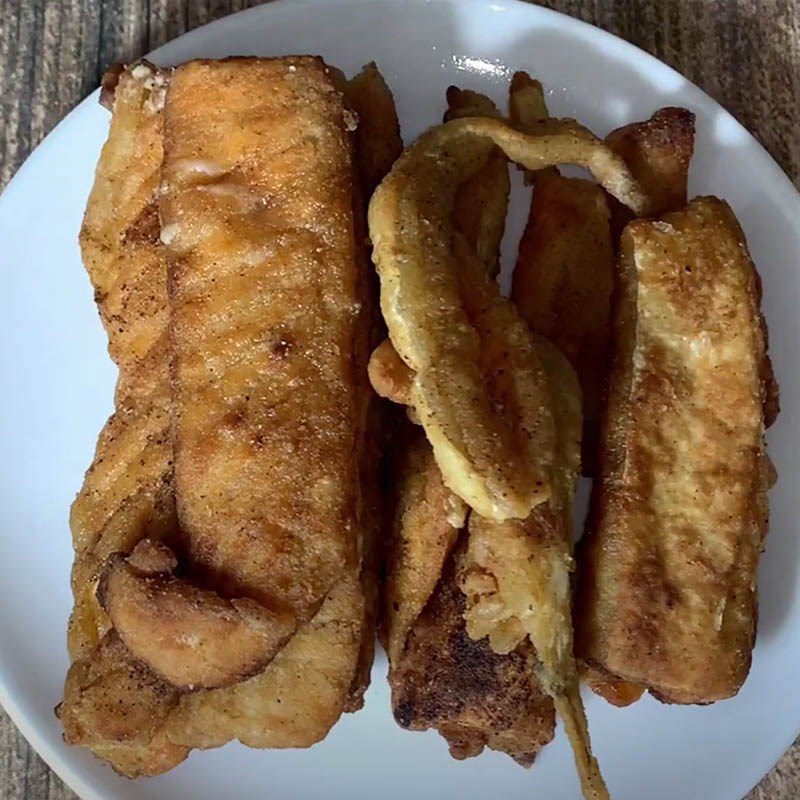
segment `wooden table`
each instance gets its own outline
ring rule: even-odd
[[[599,26],[638,45],[677,69],[731,111],[760,141],[800,187],[800,0],[550,0],[546,5]],[[96,87],[105,68],[114,62],[132,60],[188,30],[237,10],[259,4],[260,0],[0,0],[0,149],[0,187],[4,186],[30,151],[75,104]],[[4,713],[0,717],[0,797],[4,800],[64,800],[75,797],[35,754]],[[747,800],[794,800],[800,796],[800,739],[773,770],[749,796]]]

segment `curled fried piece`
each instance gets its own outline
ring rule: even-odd
[[[453,213],[454,224],[475,252],[489,274],[495,277],[499,270],[500,246],[505,227],[510,187],[507,158],[499,148],[494,148],[485,165],[457,189]],[[481,93],[450,86],[446,95],[448,107],[444,115],[444,122],[467,117],[500,118],[500,112],[492,101]]]
[[[487,636],[494,652],[509,653],[528,638],[536,651],[535,671],[544,690],[552,699],[569,737],[585,798],[599,800],[608,796],[598,765],[591,751],[587,722],[580,695],[578,674],[573,649],[570,576],[574,566],[571,550],[572,501],[580,460],[580,439],[581,425],[580,390],[577,377],[565,357],[544,338],[536,336],[536,348],[547,376],[556,427],[556,445],[552,476],[553,490],[549,501],[536,507],[526,520],[492,521],[475,514],[470,516],[468,548],[461,566],[460,584],[467,597],[466,614],[467,631],[475,640]]]
[[[370,205],[370,230],[381,283],[381,304],[393,344],[406,364],[415,372],[410,395],[448,486],[481,515],[496,520],[526,517],[533,505],[546,499],[549,492],[540,458],[530,447],[531,434],[518,413],[499,412],[486,389],[486,352],[476,327],[475,315],[466,310],[459,286],[460,260],[453,247],[454,233],[451,215],[457,186],[484,166],[496,144],[512,159],[533,170],[560,163],[575,163],[589,168],[606,189],[640,214],[647,210],[647,199],[620,159],[588,131],[572,121],[545,122],[535,134],[524,134],[497,119],[468,118],[454,120],[427,131],[408,149],[376,191]],[[496,284],[484,275],[486,297],[492,296],[493,312],[508,324],[493,328],[512,348],[515,339],[527,339],[527,330],[512,305],[501,297]],[[517,384],[519,372],[506,375],[508,399],[538,418],[545,405],[542,395],[527,396]]]
[[[143,539],[126,560],[120,553],[110,560],[98,590],[100,600],[120,638],[133,654],[175,687],[192,689],[225,686],[244,679],[264,668],[296,629],[295,617],[285,612],[273,612],[249,598],[224,599],[212,591],[198,587],[171,574],[178,562],[167,548]]]

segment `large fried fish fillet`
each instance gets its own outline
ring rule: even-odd
[[[361,570],[361,489],[358,463],[366,418],[364,383],[368,328],[363,257],[358,243],[349,118],[321,60],[311,58],[192,63],[171,73],[175,94],[162,111],[165,77],[142,64],[123,73],[116,91],[111,132],[101,159],[82,237],[84,256],[121,371],[116,413],[101,436],[97,456],[72,513],[77,558],[73,581],[76,597],[70,639],[73,661],[59,713],[69,742],[87,746],[125,775],[156,774],[174,766],[194,747],[217,746],[233,738],[260,747],[307,746],[323,738],[363,683],[365,601]],[[180,691],[131,647],[145,637],[121,639],[95,597],[102,572],[104,601],[118,619],[140,626],[157,625],[158,606],[133,615],[113,592],[157,584],[169,594],[177,585],[188,599],[232,595],[294,617],[298,629],[262,672],[218,689]],[[104,569],[109,554],[127,553],[143,538],[164,539],[179,559],[181,580],[140,574],[142,544],[124,566],[117,557]],[[157,193],[165,149],[167,194],[160,237],[172,245],[171,305],[168,300],[165,249],[159,241]],[[171,430],[177,435],[178,478],[176,490]],[[295,392],[279,396],[281,384],[291,381]],[[164,140],[164,116],[176,140]],[[217,175],[209,162],[228,168]],[[207,503],[199,484],[215,498]],[[178,414],[172,427],[172,397]],[[196,134],[201,123],[211,135]]]
[[[769,465],[764,446],[765,408],[773,390],[760,307],[760,285],[741,230],[729,206],[715,198],[697,198],[684,209],[654,221],[630,222],[622,237],[620,289],[613,330],[614,353],[599,479],[595,484],[587,534],[581,545],[581,580],[576,615],[576,640],[579,654],[603,675],[643,685],[662,700],[680,703],[708,703],[735,695],[748,673],[756,628],[756,569],[767,525]]]

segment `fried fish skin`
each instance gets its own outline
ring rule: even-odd
[[[587,531],[581,546],[576,638],[580,657],[605,674],[646,687],[661,700],[678,703],[709,703],[737,694],[749,670],[756,628],[756,568],[767,526],[769,470],[764,441],[767,359],[758,277],[747,251],[744,235],[728,205],[714,197],[703,197],[660,220],[631,222],[621,240],[620,290],[613,326],[614,352],[599,481],[595,482]]]

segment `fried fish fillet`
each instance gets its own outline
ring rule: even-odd
[[[535,176],[529,218],[520,241],[518,257],[513,276],[513,294],[521,313],[533,330],[548,338],[567,356],[579,375],[584,403],[583,472],[592,475],[606,371],[610,299],[612,290],[614,257],[609,220],[609,211],[603,190],[592,181],[562,176],[557,170],[545,170]]]
[[[609,796],[591,747],[588,725],[581,697],[577,665],[573,652],[572,605],[572,508],[576,481],[580,466],[581,402],[578,378],[566,357],[542,336],[535,336],[536,348],[545,371],[556,428],[556,444],[551,476],[553,491],[548,501],[535,507],[526,520],[493,521],[474,513],[469,517],[468,544],[460,566],[459,584],[467,597],[465,613],[467,632],[476,641],[486,637],[492,650],[502,655],[527,644],[535,653],[534,671],[546,696],[551,698],[569,738],[584,797],[588,800],[606,800]]]
[[[552,340],[569,359],[579,374],[584,402],[583,471],[587,476],[595,473],[598,435],[607,371],[610,303],[613,286],[615,244],[625,223],[635,215],[591,181],[561,175],[555,167],[527,175],[534,186],[529,216],[520,244],[513,280],[515,297],[523,315],[534,330]],[[694,116],[685,109],[667,108],[657,111],[649,120],[617,129],[606,138],[606,144],[621,157],[650,199],[650,214],[679,209],[686,201],[687,174],[694,143]],[[542,85],[524,72],[514,74],[510,90],[511,119],[521,130],[535,130],[548,116]]]
[[[176,527],[172,485],[166,323],[167,319],[166,264],[160,247],[157,196],[162,156],[162,104],[166,76],[143,62],[119,77],[113,121],[99,164],[80,235],[81,250],[109,342],[109,353],[120,369],[115,398],[116,410],[101,433],[93,462],[71,510],[70,520],[76,557],[73,573],[74,608],[69,627],[69,647],[72,658],[83,657],[94,649],[109,625],[93,594],[103,560],[115,551],[129,551],[145,535],[158,538]]]
[[[549,122],[532,134],[523,133],[503,121],[478,116],[453,120],[428,130],[403,154],[370,200],[369,219],[376,264],[381,280],[381,307],[397,352],[414,373],[411,392],[414,408],[427,434],[447,484],[480,514],[499,520],[525,517],[536,502],[545,501],[549,492],[541,460],[546,460],[533,429],[548,426],[536,371],[498,364],[498,357],[529,355],[528,332],[512,305],[504,301],[495,285],[485,274],[469,276],[491,304],[468,310],[462,284],[465,274],[452,244],[458,241],[451,218],[458,186],[482,167],[498,147],[511,159],[532,171],[565,162],[586,166],[607,189],[638,211],[646,211],[648,201],[620,158],[589,132],[570,119]],[[501,386],[507,413],[498,414],[486,385]],[[491,345],[477,331],[491,318],[496,326]]]
[[[346,710],[355,711],[363,706],[365,692],[370,682],[380,604],[378,577],[387,509],[382,484],[382,454],[385,448],[389,424],[387,405],[366,387],[363,396],[368,404],[366,432],[360,466],[361,470],[362,585],[366,604],[358,666],[352,683]],[[375,187],[389,171],[403,149],[398,116],[392,92],[375,63],[371,62],[345,84],[343,91],[345,103],[357,116],[354,157],[360,178],[360,196],[355,220],[357,241],[367,240],[366,205]],[[372,324],[368,332],[370,350],[383,340],[387,331],[378,310],[378,281],[374,269],[367,269],[368,284],[365,291],[373,311]]]
[[[448,741],[451,754],[458,759],[478,755],[486,746],[506,753],[528,766],[542,746],[553,738],[554,714],[551,701],[543,695],[534,674],[529,646],[524,644],[512,654],[496,655],[486,642],[475,642],[465,633],[465,599],[456,582],[456,563],[463,548],[453,549],[465,526],[467,507],[444,484],[432,450],[421,430],[405,421],[394,438],[392,483],[395,501],[387,574],[384,631],[390,666],[389,678],[394,715],[400,726],[413,730],[436,729]],[[508,166],[505,158],[498,150],[475,176],[458,187],[453,220],[487,274],[496,274],[508,199]],[[396,402],[408,402],[412,374],[387,339],[372,355],[369,372],[376,391]],[[499,112],[486,96],[449,87],[445,120],[467,116],[498,116]]]
[[[171,540],[177,529],[173,484],[167,328],[167,265],[159,240],[158,191],[163,153],[163,100],[167,76],[144,62],[117,75],[111,129],[99,161],[80,236],[82,255],[109,338],[109,352],[120,368],[115,398],[116,409],[100,435],[94,459],[70,513],[75,554],[71,581],[75,602],[69,625],[68,642],[72,664],[65,682],[64,700],[57,709],[67,743],[85,745],[125,774],[150,774],[166,771],[185,758],[188,750],[166,739],[160,726],[178,702],[178,692],[129,655],[97,600],[96,590],[106,559],[116,552],[129,552],[145,537]]]
[[[353,355],[353,340],[362,321],[362,277],[356,269],[350,150],[340,97],[318,61],[234,59],[217,62],[191,62],[177,69],[171,79],[165,106],[165,140],[161,205],[162,235],[170,254],[170,291],[173,362],[175,483],[179,523],[188,557],[194,568],[228,594],[243,593],[270,607],[288,607],[302,622],[312,616],[341,574],[357,565],[358,444],[363,435],[363,404],[358,392],[363,361]]]
[[[553,738],[555,723],[552,703],[543,693],[533,672],[529,645],[523,644],[510,654],[496,655],[486,641],[476,642],[469,637],[464,624],[465,600],[456,580],[456,568],[464,546],[456,547],[459,536],[464,536],[465,514],[456,497],[445,487],[431,448],[420,428],[406,422],[398,439],[393,478],[395,505],[387,576],[385,626],[393,713],[400,726],[412,730],[436,729],[448,742],[451,754],[458,759],[477,755],[486,747],[505,752],[525,766],[530,765],[539,749]]]
[[[350,700],[363,647],[365,611],[358,462],[366,414],[364,385],[368,325],[364,324],[363,259],[357,253],[354,186],[346,113],[320,59],[302,58],[194,64],[176,71],[181,125],[234,112],[242,125],[238,138],[221,134],[199,144],[223,149],[193,153],[175,167],[173,142],[163,140],[164,118],[154,87],[164,94],[161,74],[135,67],[122,75],[116,93],[110,138],[102,156],[84,230],[84,254],[105,320],[104,292],[118,283],[127,302],[118,363],[135,360],[150,333],[149,368],[130,376],[122,368],[120,383],[138,398],[158,397],[162,404],[136,405],[136,413],[120,416],[116,431],[101,438],[97,458],[72,514],[76,539],[76,604],[71,639],[74,658],[59,711],[67,741],[87,746],[126,775],[158,774],[186,757],[189,748],[215,746],[236,737],[255,746],[306,746],[322,738]],[[267,667],[254,676],[217,689],[180,692],[142,644],[147,637],[120,639],[93,594],[106,555],[130,552],[142,538],[165,539],[179,559],[191,592],[181,580],[158,578],[160,608],[174,610],[173,600],[190,599],[192,613],[218,611],[217,621],[253,654],[252,607],[239,605],[239,623],[214,597],[215,591],[291,615],[300,627]],[[140,634],[158,623],[158,610],[145,602],[152,559],[138,551],[126,571],[108,574],[102,599],[123,630]],[[190,196],[159,234],[183,251],[173,255],[171,289],[180,302],[192,295],[173,346],[184,369],[170,370],[167,338],[168,304],[165,254],[159,242],[157,193],[164,150],[173,169],[165,177]],[[170,406],[175,390],[198,398],[220,425],[206,437],[202,413],[191,407],[177,426],[183,472],[213,484],[207,470],[234,482],[223,488],[211,511],[191,488],[180,490],[173,474]],[[319,479],[291,492],[286,479],[263,470],[266,449],[273,446],[272,460],[287,464],[322,455],[328,460],[306,474]],[[317,368],[327,371],[312,414],[291,414],[292,396],[272,405],[279,381],[289,376],[307,408],[304,390]],[[259,537],[285,538],[277,569],[262,583],[258,574]],[[279,493],[248,507],[235,488],[257,480],[251,461]],[[259,151],[228,165],[235,175],[209,174],[203,167],[254,144],[259,133]],[[228,410],[211,374],[217,369],[233,404]],[[269,177],[258,158],[265,140],[271,140]],[[226,313],[213,317],[216,292],[227,293]],[[202,271],[213,266],[201,257],[213,250],[220,258],[217,275]],[[210,532],[217,515],[224,529],[218,546]],[[140,226],[136,203],[148,210],[150,226]],[[306,291],[290,306],[291,289],[304,282]],[[179,534],[175,516],[176,495],[185,520]],[[118,602],[121,593],[144,601],[133,607]],[[327,320],[321,340],[312,309]],[[249,361],[237,359],[232,344],[248,350]],[[214,325],[226,327],[216,342],[207,335]],[[125,464],[139,464],[141,471],[126,479]],[[307,537],[307,552],[299,553],[297,538]],[[206,295],[200,286],[204,276],[214,286]],[[309,577],[306,562],[321,568]],[[224,551],[232,541],[241,552]],[[132,336],[134,320],[143,335]],[[230,230],[219,218],[228,213]]]
[[[763,444],[769,368],[760,302],[760,284],[741,229],[729,207],[717,198],[697,198],[683,210],[653,221],[630,222],[622,237],[619,298],[614,317],[614,348],[600,477],[594,488],[587,533],[581,545],[579,597],[575,620],[579,654],[602,674],[644,686],[661,700],[679,703],[710,703],[736,694],[748,673],[756,628],[756,569],[767,526],[769,465]]]
[[[533,655],[529,643],[524,642],[507,654],[496,654],[486,640],[474,641],[467,633],[464,622],[465,598],[456,580],[456,567],[464,546],[451,551],[442,565],[435,588],[411,627],[390,673],[393,713],[400,726],[413,730],[435,728],[448,742],[452,756],[460,759],[479,755],[485,746],[506,753],[524,766],[530,766],[539,750],[553,738],[555,723],[553,705],[543,692],[532,671]],[[437,470],[427,441],[417,441],[431,467]],[[415,530],[417,540],[430,532],[434,548],[438,536],[431,526],[426,530],[421,527]],[[458,532],[453,528],[449,538]],[[426,509],[434,514],[435,507]]]

